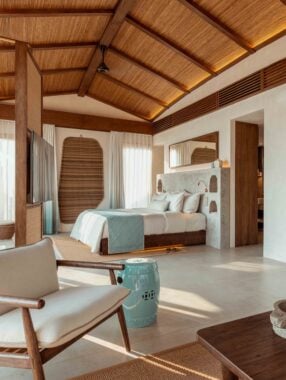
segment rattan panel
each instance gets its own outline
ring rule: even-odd
[[[63,223],[74,223],[78,215],[84,210],[97,207],[103,199],[104,195],[104,181],[103,158],[103,152],[101,146],[95,139],[87,138],[82,138],[68,137],[64,141],[61,168],[59,192],[59,198],[60,218]]]

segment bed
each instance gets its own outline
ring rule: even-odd
[[[141,216],[143,222],[144,234],[143,248],[149,248],[174,245],[190,245],[205,244],[206,238],[206,217],[201,212],[188,214],[180,212],[176,212],[168,211],[164,212],[147,209],[122,209],[117,211],[120,218],[124,221],[120,224],[125,224],[125,214],[130,216],[133,215]],[[111,252],[109,245],[109,223],[107,222],[106,215],[97,210],[87,210],[80,214],[72,230],[71,237],[82,242],[91,248],[91,252],[98,253],[105,255],[113,253],[119,253],[126,252],[134,250],[121,248]]]

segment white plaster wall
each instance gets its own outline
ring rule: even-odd
[[[267,100],[265,107],[264,142],[264,171],[265,173],[264,182],[264,254],[266,257],[286,262],[286,86],[284,86],[284,91],[274,93]]]
[[[57,157],[58,179],[58,183],[59,183],[61,164],[63,143],[66,137],[78,137],[93,138],[97,140],[102,148],[103,152],[104,172],[104,197],[103,201],[99,204],[98,208],[104,209],[109,208],[109,151],[110,133],[106,132],[94,131],[74,129],[65,128],[61,128],[57,127],[56,130],[56,147]],[[61,232],[71,231],[72,225],[66,224],[61,224]]]
[[[265,184],[264,188],[265,200],[265,215],[266,219],[265,232],[265,255],[271,256],[270,240],[279,233],[279,228],[277,231],[271,226],[273,222],[274,212],[268,213],[274,200],[284,207],[286,216],[286,173],[283,172],[283,162],[286,162],[286,85],[283,85],[217,111],[155,135],[154,138],[154,145],[164,145],[164,172],[187,171],[204,167],[209,167],[209,164],[203,165],[197,165],[173,169],[169,169],[169,145],[178,142],[201,135],[219,130],[219,157],[231,166],[231,175],[230,226],[231,246],[234,246],[235,227],[234,192],[234,142],[233,130],[234,120],[239,118],[244,115],[250,114],[264,109],[265,121],[264,125],[265,163]],[[281,188],[284,176],[284,190],[280,189],[280,194],[284,194],[284,198],[276,192],[269,178],[273,179],[273,173],[280,173],[279,185]],[[284,234],[286,242],[286,218],[280,218],[281,213],[277,211],[279,223],[284,224],[285,228]],[[286,245],[284,255],[286,260]],[[280,231],[284,228],[280,227]],[[271,197],[275,194],[274,198]]]

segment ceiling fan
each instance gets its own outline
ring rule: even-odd
[[[102,60],[100,64],[99,64],[97,68],[97,72],[101,73],[105,73],[109,72],[109,68],[105,63],[104,59],[106,50],[107,50],[107,46],[104,45],[100,45],[99,47],[101,51],[102,56]]]

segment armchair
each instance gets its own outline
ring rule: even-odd
[[[77,340],[113,315],[117,313],[126,350],[130,351],[129,339],[122,307],[122,303],[129,293],[127,289],[117,286],[114,270],[124,270],[124,264],[83,262],[64,260],[56,260],[51,240],[46,238],[38,243],[31,245],[10,250],[0,255],[0,366],[6,366],[32,369],[34,380],[45,380],[43,368],[44,364]],[[108,270],[112,285],[98,286],[83,286],[68,288],[60,290],[56,271],[59,266],[82,268],[103,269]]]

